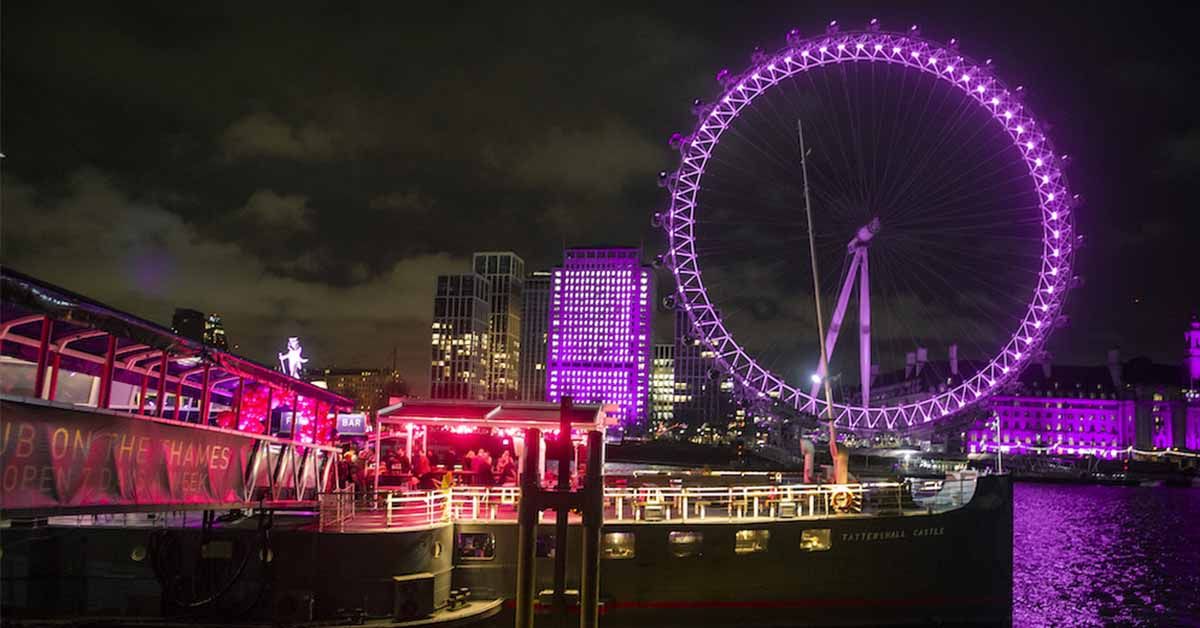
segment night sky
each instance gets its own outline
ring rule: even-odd
[[[1086,202],[1076,213],[1077,229],[1089,239],[1076,264],[1085,281],[1068,302],[1069,325],[1049,345],[1057,361],[1100,362],[1107,347],[1177,363],[1187,320],[1200,306],[1200,211],[1194,199],[1200,178],[1200,69],[1193,41],[1200,10],[1132,3],[1068,6],[1062,3],[917,4],[880,11],[847,3],[728,4],[678,3],[449,4],[441,10],[409,3],[3,3],[3,166],[2,263],[166,325],[175,306],[221,313],[237,352],[271,364],[289,334],[302,336],[311,365],[385,366],[397,352],[399,367],[421,395],[426,391],[434,275],[467,270],[472,250],[516,250],[533,270],[556,264],[564,244],[643,244],[651,256],[662,244],[648,217],[666,203],[655,173],[678,166],[666,138],[692,128],[691,99],[717,95],[716,70],[745,68],[755,46],[776,50],[791,26],[816,35],[831,18],[853,28],[876,15],[888,30],[919,23],[931,39],[961,38],[964,55],[993,59],[1006,83],[1026,86],[1030,106],[1051,126],[1058,150],[1074,156],[1068,175]]]

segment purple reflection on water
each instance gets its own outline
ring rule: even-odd
[[[1014,499],[1014,626],[1179,625],[1200,625],[1200,489],[1016,484]]]

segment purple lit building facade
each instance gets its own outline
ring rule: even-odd
[[[604,403],[618,405],[617,415],[623,427],[642,425],[647,418],[654,286],[652,270],[641,263],[639,248],[573,248],[565,250],[563,265],[554,269],[551,284],[549,338],[547,350],[547,398],[554,402],[568,395],[577,403]]]
[[[1200,450],[1200,322],[1194,321],[1186,335],[1188,354],[1181,365],[1156,364],[1142,357],[1121,363],[1117,350],[1110,351],[1106,365],[1090,367],[1031,364],[1007,390],[990,398],[983,414],[963,434],[966,453],[992,453],[998,449],[1004,453],[1033,455],[1121,457],[1133,450]]]

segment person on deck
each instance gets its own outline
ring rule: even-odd
[[[490,456],[486,450],[481,448],[475,457],[472,465],[472,469],[475,484],[483,486],[491,486],[494,482],[494,478]]]
[[[505,449],[502,453],[495,467],[496,482],[500,485],[512,485],[516,483],[517,477],[517,472],[515,463],[509,451]]]

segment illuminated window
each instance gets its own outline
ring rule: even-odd
[[[819,551],[828,551],[831,547],[831,529],[810,529],[802,531],[800,544],[802,551],[812,552]]]
[[[673,531],[669,533],[668,540],[672,556],[679,558],[697,557],[702,556],[703,533],[696,531]]]
[[[492,560],[495,556],[495,538],[493,533],[458,533],[456,547],[459,558],[463,560]]]
[[[616,533],[606,533],[603,535],[601,553],[602,557],[608,559],[631,559],[635,557],[635,534],[627,532],[620,532]]]
[[[767,550],[770,534],[769,530],[738,530],[735,535],[735,554],[748,554],[762,552]]]

